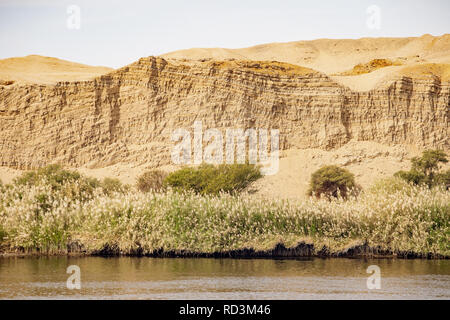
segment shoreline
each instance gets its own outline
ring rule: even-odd
[[[145,193],[135,190],[107,193],[103,189],[91,187],[86,177],[66,184],[55,190],[44,178],[44,185],[15,185],[5,189],[0,206],[2,212],[0,222],[0,255],[38,256],[43,255],[129,256],[171,257],[250,258],[356,257],[416,258],[429,259],[450,259],[448,232],[450,193],[441,187],[429,188],[409,185],[398,187],[392,192],[384,184],[350,199],[311,199],[307,201],[288,201],[250,198],[238,195],[205,196],[190,192]]]
[[[324,246],[318,251],[314,246],[314,244],[302,242],[294,247],[286,247],[283,243],[278,243],[273,249],[265,250],[256,250],[252,248],[246,248],[209,253],[207,252],[196,252],[184,250],[172,250],[166,251],[162,249],[156,250],[150,253],[144,253],[139,250],[129,253],[123,253],[117,248],[106,245],[104,248],[90,252],[79,250],[63,252],[36,252],[0,251],[0,258],[4,258],[17,257],[21,258],[34,257],[61,257],[65,256],[70,257],[138,257],[161,258],[208,258],[231,259],[254,259],[258,258],[267,259],[284,259],[307,258],[351,258],[364,259],[368,258],[381,259],[414,259],[437,260],[445,260],[450,259],[450,256],[433,253],[421,253],[409,251],[401,251],[385,250],[378,246],[370,246],[366,244],[353,245],[338,251],[331,251],[328,247]]]

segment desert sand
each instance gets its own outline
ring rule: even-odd
[[[364,189],[369,188],[376,180],[392,176],[397,170],[409,170],[410,166],[409,159],[421,153],[416,149],[404,146],[387,146],[374,142],[352,141],[339,149],[328,151],[317,149],[288,150],[281,152],[278,174],[266,176],[254,183],[248,190],[248,194],[252,196],[270,197],[276,199],[306,199],[311,174],[322,166],[329,164],[336,164],[349,170],[353,173],[358,184]],[[108,177],[119,178],[123,183],[134,184],[139,175],[148,169],[145,165],[135,166],[120,164],[94,169],[85,167],[73,168],[83,174],[101,179]],[[10,183],[16,176],[20,175],[23,171],[5,167],[0,167],[0,177],[4,183]],[[169,172],[175,170],[176,166],[166,166],[161,169]]]
[[[183,50],[165,54],[161,56],[176,63],[181,60],[194,64],[198,60],[239,60],[278,61],[285,62],[319,71],[326,74],[335,81],[356,91],[368,91],[385,84],[400,76],[434,78],[447,82],[450,78],[450,34],[437,37],[426,35],[415,38],[367,38],[352,40],[321,39],[317,40],[267,44],[241,49],[224,49],[220,48]],[[352,140],[342,147],[326,151],[321,149],[294,149],[283,151],[279,171],[276,175],[264,177],[252,186],[252,190],[258,195],[277,198],[305,198],[311,173],[323,165],[336,164],[346,168],[354,173],[357,181],[363,188],[367,188],[377,179],[390,176],[396,171],[410,168],[410,157],[420,154],[421,148],[409,145],[387,146],[376,142]],[[113,70],[106,67],[93,67],[54,58],[32,55],[25,57],[0,60],[0,85],[8,86],[23,83],[51,84],[60,81],[79,81],[93,78]],[[75,168],[85,174],[99,178],[108,177],[116,177],[129,184],[134,184],[138,176],[149,168],[144,164],[118,164],[93,169],[86,166]],[[401,63],[376,69],[367,73],[352,75],[350,71],[357,65],[370,63],[373,59],[391,59]],[[0,179],[6,184],[23,171],[0,166]],[[161,168],[169,171],[175,168],[170,166]]]
[[[112,68],[90,66],[63,60],[55,58],[36,55],[30,55],[25,57],[11,58],[0,60],[0,80],[4,83],[12,82],[16,83],[28,83],[49,84],[61,81],[80,81],[90,79],[109,72],[113,70]]]
[[[162,55],[163,58],[197,60],[207,59],[216,60],[227,59],[280,61],[311,68],[329,75],[336,81],[356,91],[367,91],[373,89],[384,82],[401,75],[429,74],[435,72],[448,78],[450,67],[450,33],[440,36],[424,35],[420,37],[400,38],[372,38],[350,39],[321,39],[309,41],[300,41],[285,43],[273,43],[238,49],[208,48],[197,48],[172,52]],[[383,68],[367,74],[355,76],[337,76],[337,74],[351,70],[355,65],[367,63],[375,59],[388,59],[402,61],[402,65]]]

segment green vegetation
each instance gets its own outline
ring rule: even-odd
[[[301,241],[313,243],[318,250],[324,246],[335,252],[355,243],[364,243],[385,250],[424,254],[431,253],[450,256],[450,193],[442,186],[414,185],[396,177],[381,180],[357,197],[348,191],[354,184],[353,174],[336,167],[318,170],[318,185],[323,187],[327,180],[346,187],[344,191],[335,186],[327,189],[329,197],[312,198],[304,201],[271,200],[241,196],[236,193],[259,175],[256,166],[238,165],[226,167],[204,165],[196,168],[183,168],[167,176],[167,183],[171,188],[162,192],[143,192],[131,187],[122,185],[118,180],[109,178],[99,181],[54,165],[24,174],[11,184],[0,186],[0,250],[63,254],[75,247],[89,254],[111,250],[116,253],[129,254],[150,254],[160,250],[204,253],[223,252],[247,248],[258,250],[270,250],[279,242],[291,247]]]
[[[114,248],[114,252],[123,254],[150,253],[161,250],[209,253],[248,248],[259,250],[270,250],[279,242],[291,247],[301,241],[313,243],[317,249],[325,245],[332,253],[354,243],[366,243],[371,246],[378,246],[383,250],[450,255],[449,237],[450,233],[450,193],[441,187],[412,186],[396,179],[396,187],[388,189],[379,186],[362,193],[356,198],[350,194],[346,198],[314,198],[304,201],[269,200],[222,193],[218,196],[200,194],[202,189],[197,192],[176,192],[169,190],[163,193],[153,192],[144,193],[131,188],[122,192],[105,192],[102,182],[92,186],[93,190],[81,188],[89,179],[54,168],[37,172],[51,172],[37,177],[33,174],[26,176],[30,179],[18,179],[11,185],[3,186],[0,195],[0,243],[3,251],[14,251],[48,253],[67,253],[74,245],[88,254]],[[103,181],[103,185],[117,185],[116,181],[112,183]],[[79,193],[71,193],[66,190],[79,190]],[[211,173],[202,168],[200,172]],[[243,182],[249,179],[236,179]]]
[[[14,184],[21,185],[36,185],[44,183],[52,187],[53,190],[58,190],[67,183],[80,180],[81,176],[78,172],[74,171],[65,170],[59,165],[54,164],[32,171],[28,171],[24,173],[20,176],[14,179]]]
[[[308,195],[314,195],[318,197],[324,196],[328,198],[335,197],[335,198],[340,196],[346,198],[352,190],[356,190],[356,186],[355,182],[354,175],[346,169],[344,169],[334,165],[328,165],[330,166],[325,166],[319,169],[312,174],[310,183],[310,187],[308,191]]]
[[[197,167],[186,167],[171,173],[167,177],[163,182],[177,191],[186,191],[190,190],[202,195],[210,194],[217,195],[220,193],[237,193],[243,190],[252,182],[260,178],[261,174],[257,166],[250,164],[232,164],[230,165],[224,164],[217,166],[207,164],[203,164]]]
[[[421,157],[414,157],[411,161],[411,169],[408,171],[398,171],[394,176],[398,177],[408,182],[416,185],[423,184],[427,185],[430,188],[439,184],[443,184],[449,187],[449,171],[441,173],[439,171],[442,163],[447,163],[448,161],[446,153],[440,150],[427,150],[423,152]]]
[[[101,187],[101,183],[98,179],[82,176],[79,172],[63,169],[60,165],[54,164],[39,169],[25,172],[20,176],[14,179],[13,184],[17,186],[26,186],[33,187],[44,186],[63,196],[73,200],[84,200],[92,198],[95,190]],[[39,200],[45,208],[45,202],[50,200],[43,196],[36,195],[41,198]]]
[[[6,232],[4,231],[2,226],[0,224],[0,249],[1,247],[1,246],[3,242],[3,241],[6,237]]]
[[[371,187],[369,191],[373,193],[385,192],[390,193],[402,192],[410,194],[412,192],[413,188],[411,184],[404,180],[398,177],[387,177],[389,178],[385,178],[377,180]]]
[[[20,176],[14,179],[13,184],[17,186],[47,186],[56,192],[60,192],[69,198],[81,200],[80,197],[84,199],[91,199],[94,195],[94,191],[98,192],[102,191],[106,194],[111,194],[115,192],[124,193],[129,189],[129,186],[122,184],[119,179],[106,177],[101,181],[95,178],[90,177],[86,177],[75,171],[68,170],[63,168],[59,165],[54,164],[34,170],[25,172]],[[44,202],[43,198],[40,202]]]
[[[106,177],[102,180],[101,185],[102,189],[105,194],[110,195],[113,193],[123,193],[129,190],[129,186],[127,185],[122,184],[120,180],[119,179]]]
[[[136,186],[138,190],[142,192],[159,191],[163,191],[164,189],[164,180],[167,176],[167,173],[164,172],[160,170],[152,170],[150,171],[144,172],[137,180],[137,184]]]
[[[450,169],[438,174],[437,181],[437,183],[441,185],[444,185],[447,190],[449,190],[450,188]]]

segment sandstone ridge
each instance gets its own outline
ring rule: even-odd
[[[0,165],[14,168],[28,169],[56,162],[75,167],[102,168],[120,163],[132,166],[160,167],[171,164],[170,152],[174,144],[171,140],[171,133],[178,128],[191,128],[194,121],[201,120],[204,128],[215,128],[222,130],[229,128],[263,128],[280,130],[280,146],[283,150],[313,148],[328,150],[339,148],[351,141],[370,141],[387,145],[412,145],[419,149],[438,148],[449,150],[448,133],[450,82],[437,76],[416,78],[412,75],[401,75],[373,90],[365,92],[356,92],[338,83],[326,74],[293,64],[271,61],[225,60],[183,61],[149,56],[122,68],[86,81],[69,81],[45,84],[14,83],[0,86]]]

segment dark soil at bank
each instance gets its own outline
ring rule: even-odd
[[[154,251],[150,253],[144,253],[143,250],[137,250],[127,253],[121,252],[119,248],[115,246],[105,245],[102,249],[88,252],[76,243],[69,246],[67,252],[47,252],[36,250],[28,252],[24,250],[8,251],[0,251],[0,257],[17,256],[93,256],[108,257],[125,256],[144,257],[167,258],[238,258],[242,259],[257,258],[279,259],[288,258],[307,258],[311,257],[328,258],[388,258],[411,259],[450,259],[450,256],[433,253],[420,253],[408,251],[397,251],[385,250],[380,247],[373,247],[366,244],[354,245],[338,251],[332,251],[324,245],[319,250],[312,244],[302,242],[294,247],[287,247],[283,244],[279,243],[272,250],[256,250],[252,248],[243,248],[243,249],[209,253],[201,252],[195,252],[184,250],[173,250],[167,251],[162,249]]]

